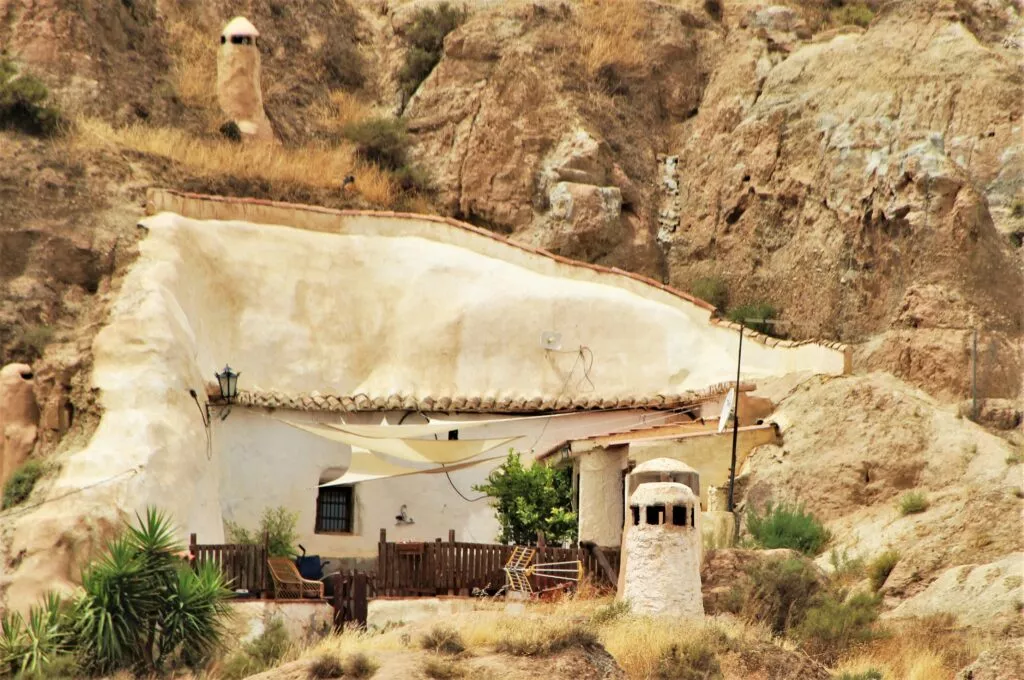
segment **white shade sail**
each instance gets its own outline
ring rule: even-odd
[[[417,474],[434,474],[446,471],[450,472],[482,463],[503,459],[505,455],[498,455],[486,457],[471,461],[453,465],[416,469],[391,463],[376,455],[371,452],[354,448],[352,454],[352,460],[349,468],[344,474],[337,478],[320,484],[320,488],[351,484],[385,478]]]
[[[442,440],[388,439],[364,437],[339,430],[333,426],[320,424],[302,424],[287,420],[279,419],[284,423],[318,436],[341,443],[415,463],[445,464],[463,462],[492,449],[508,444],[520,437],[474,440]]]
[[[544,415],[472,420],[451,420],[447,421],[435,420],[428,423],[421,423],[393,425],[384,423],[376,425],[333,423],[325,424],[330,427],[357,436],[378,439],[396,438],[409,439],[435,435],[454,430],[465,430],[485,426],[515,422],[520,422],[545,418],[557,418],[572,414],[548,414]]]

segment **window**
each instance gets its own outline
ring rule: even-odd
[[[678,526],[686,526],[687,521],[686,518],[687,513],[685,506],[673,506],[672,511],[673,516],[672,520],[672,524]]]
[[[352,533],[354,524],[353,519],[354,510],[353,495],[353,487],[349,486],[320,487],[317,502],[315,533]]]

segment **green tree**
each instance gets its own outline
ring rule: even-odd
[[[523,545],[535,543],[537,531],[542,531],[549,542],[561,542],[576,539],[576,513],[571,510],[572,472],[567,468],[554,468],[535,463],[529,467],[523,467],[519,453],[511,450],[506,461],[489,475],[485,484],[472,487],[477,491],[485,494],[491,498],[496,510],[501,529],[498,541]]]
[[[282,505],[274,508],[266,508],[262,514],[258,530],[252,531],[230,521],[226,522],[226,531],[229,543],[256,545],[262,544],[265,535],[268,541],[268,551],[270,556],[292,558],[297,556],[298,552],[295,548],[298,541],[297,527],[298,513],[290,510]]]

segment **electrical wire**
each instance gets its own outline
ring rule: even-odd
[[[61,495],[31,504],[19,506],[13,510],[6,511],[6,516],[10,517],[25,513],[36,508],[68,497],[89,489],[97,487],[108,483],[128,474],[138,474],[139,470],[137,468],[133,468],[91,484],[71,490]]]

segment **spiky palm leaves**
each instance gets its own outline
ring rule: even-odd
[[[201,666],[219,646],[225,633],[223,621],[228,612],[227,599],[231,596],[221,572],[215,565],[201,564],[194,570],[176,556],[181,549],[174,538],[174,529],[165,515],[150,507],[143,518],[138,516],[138,527],[130,526],[124,534],[108,543],[106,553],[83,570],[82,579],[83,592],[65,615],[57,598],[52,596],[40,610],[38,624],[30,612],[28,625],[17,615],[5,616],[0,623],[0,660],[14,672],[44,666],[66,649],[72,648],[83,667],[91,671],[107,672],[119,669],[161,670],[171,665]],[[39,635],[26,633],[25,629],[38,629]],[[31,641],[38,638],[43,641],[32,647]]]

